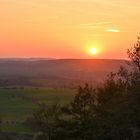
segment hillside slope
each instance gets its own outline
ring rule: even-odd
[[[123,60],[117,60],[97,59],[92,60],[90,59],[55,59],[51,60],[38,60],[34,61],[8,60],[0,60],[0,86],[6,85],[7,83],[7,86],[26,86],[47,87],[58,87],[67,86],[78,85],[86,82],[95,83],[102,82],[105,78],[108,73],[112,71],[117,71],[120,66],[122,65],[126,65],[125,61]]]

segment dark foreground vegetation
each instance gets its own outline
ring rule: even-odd
[[[66,106],[61,106],[57,103],[51,106],[41,105],[39,110],[33,115],[31,127],[35,129],[37,133],[34,139],[37,140],[98,140],[140,140],[140,38],[138,38],[138,41],[132,49],[128,50],[128,56],[131,60],[129,64],[131,69],[127,69],[121,66],[117,73],[110,73],[107,79],[102,87],[93,88],[86,84],[85,87],[79,87],[78,92],[75,96],[72,102]]]
[[[128,50],[128,56],[130,60],[127,68],[121,66],[116,73],[111,72],[108,76],[104,84],[98,87],[94,88],[87,84],[83,87],[79,87],[77,93],[70,103],[66,105],[59,104],[56,100],[55,103],[51,105],[38,103],[39,109],[27,120],[26,125],[32,129],[35,133],[31,135],[4,133],[0,133],[0,139],[5,140],[67,140],[140,140],[140,37],[134,47]]]

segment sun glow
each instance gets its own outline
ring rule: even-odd
[[[95,55],[97,54],[97,48],[90,48],[90,51],[89,49],[90,54]]]

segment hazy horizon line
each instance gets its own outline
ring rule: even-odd
[[[130,60],[127,58],[80,58],[70,57],[66,58],[68,57],[64,58],[50,57],[0,57],[0,59],[40,59],[44,60],[42,59],[47,60],[73,60],[71,59],[76,60]]]

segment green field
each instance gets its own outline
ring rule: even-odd
[[[2,120],[1,128],[3,131],[12,132],[27,132],[25,133],[31,132],[31,130],[25,126],[24,127],[23,123],[26,119],[28,117],[35,111],[36,111],[38,107],[37,102],[42,103],[51,104],[57,100],[59,103],[63,105],[69,103],[73,97],[76,92],[76,90],[70,89],[0,89],[0,113]]]

